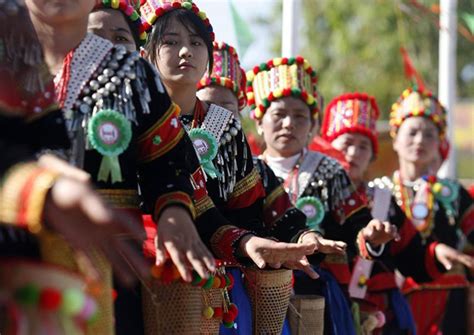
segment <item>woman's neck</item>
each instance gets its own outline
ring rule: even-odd
[[[170,85],[164,82],[166,88],[173,102],[177,104],[180,107],[182,115],[193,115],[195,106],[197,100],[196,93],[197,92],[196,85]]]
[[[298,154],[301,154],[304,150],[304,149],[294,152],[281,152],[277,150],[275,150],[269,146],[268,145],[265,151],[265,155],[267,155],[276,158],[289,158],[294,156]]]
[[[427,166],[421,166],[414,164],[414,163],[403,160],[399,160],[400,169],[400,173],[404,180],[410,181],[414,181],[421,177],[429,172],[429,167]]]
[[[74,23],[68,22],[68,24],[53,26],[42,21],[33,15],[31,15],[31,19],[40,42],[42,46],[46,63],[51,73],[56,74],[61,70],[64,58],[70,51],[77,47],[87,34],[87,17],[79,22]]]

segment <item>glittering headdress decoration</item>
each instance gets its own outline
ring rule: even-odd
[[[30,116],[57,108],[55,101],[54,85],[44,60],[41,46],[30,20],[27,10],[24,6],[23,1],[13,0],[7,0],[0,3],[0,109],[4,112],[25,116]]]
[[[441,139],[443,139],[445,135],[447,125],[446,118],[446,111],[437,98],[432,93],[415,88],[408,88],[402,93],[397,102],[392,105],[392,109],[390,115],[391,136],[395,138],[398,129],[405,119],[411,117],[420,116],[428,118],[438,127]]]
[[[246,97],[245,90],[246,78],[245,71],[240,66],[240,62],[235,48],[223,42],[218,43],[214,41],[213,46],[214,50],[213,55],[214,60],[211,74],[206,72],[205,74],[198,84],[198,90],[213,84],[222,86],[233,91],[237,97],[239,104],[239,110],[242,110],[246,104]]]
[[[321,136],[325,139],[330,142],[342,134],[347,133],[360,133],[368,137],[371,141],[374,154],[376,155],[378,151],[378,142],[377,137],[376,122],[379,116],[379,110],[375,98],[364,93],[357,93],[352,93],[344,94],[333,99],[327,106],[325,110],[321,131]]]
[[[300,56],[293,58],[276,58],[264,63],[259,66],[255,66],[253,70],[247,72],[247,94],[248,104],[253,111],[251,116],[256,119],[261,119],[272,101],[284,97],[293,96],[301,99],[308,105],[311,110],[313,117],[316,118],[319,111],[317,100],[317,92],[316,88],[317,80],[317,75],[307,60]]]
[[[141,0],[141,5],[140,10],[143,20],[144,18],[141,31],[150,31],[153,25],[157,19],[166,13],[176,9],[184,9],[193,11],[202,20],[208,31],[210,35],[212,42],[215,37],[212,26],[205,12],[201,11],[191,0]]]
[[[120,10],[130,21],[134,25],[136,29],[139,33],[139,41],[142,46],[147,40],[147,33],[142,28],[143,24],[141,15],[140,14],[140,0],[98,0],[95,9],[104,8],[110,8]]]

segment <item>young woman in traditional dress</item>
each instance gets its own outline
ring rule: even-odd
[[[203,278],[215,268],[213,258],[198,236],[192,219],[196,212],[192,197],[195,188],[191,182],[191,174],[184,158],[188,155],[195,155],[186,134],[177,118],[177,106],[172,103],[154,69],[135,53],[128,53],[124,47],[117,46],[97,36],[87,33],[88,16],[96,1],[89,0],[55,3],[32,0],[27,3],[33,23],[45,53],[45,58],[51,72],[57,74],[55,80],[59,103],[63,109],[67,127],[72,143],[72,150],[64,153],[66,157],[77,166],[87,171],[103,196],[114,205],[140,215],[139,202],[143,203],[142,209],[151,214],[160,226],[160,247],[165,246],[184,279],[191,281],[190,263]],[[142,318],[140,304],[135,293],[117,288],[118,296],[115,302],[117,315],[115,324],[118,332],[129,334],[139,332]],[[112,300],[111,291],[104,287],[102,310],[111,320]],[[113,323],[107,322],[99,326],[101,333],[113,333]],[[55,254],[66,258],[68,252]],[[122,311],[128,317],[120,317]]]
[[[345,243],[328,240],[306,227],[306,218],[291,202],[281,183],[267,164],[260,158],[254,156],[253,161],[258,170],[265,189],[265,198],[263,206],[263,234],[285,242],[310,240],[317,243],[316,252],[329,253],[344,253]],[[211,72],[206,72],[203,78],[199,82],[197,95],[200,100],[210,104],[215,104],[225,108],[234,113],[234,117],[240,117],[240,112],[246,105],[245,87],[246,83],[244,70],[240,66],[240,62],[235,48],[223,42],[214,42],[214,49],[213,53],[214,65]],[[238,299],[242,299],[246,294],[235,290],[232,294]],[[238,330],[241,334],[245,334],[245,329],[240,322]],[[245,302],[241,302],[241,306],[245,306]],[[304,231],[304,235],[300,233]]]
[[[88,271],[73,271],[65,264],[52,264],[48,256],[59,251],[56,245],[49,243],[51,234],[59,234],[80,253],[90,255],[92,249],[102,251],[114,268],[119,278],[129,285],[134,275],[129,266],[135,267],[137,273],[146,276],[147,268],[138,251],[122,243],[120,235],[127,235],[138,240],[142,238],[138,222],[132,218],[110,209],[93,189],[87,174],[50,155],[43,155],[38,161],[36,155],[43,149],[66,149],[69,144],[63,117],[55,101],[54,85],[44,62],[42,50],[24,5],[10,0],[0,4],[0,42],[3,52],[0,58],[0,147],[2,158],[0,165],[1,184],[0,191],[0,295],[1,333],[14,334],[62,333],[83,334],[88,329],[84,325],[93,318],[96,308],[91,282],[98,279],[94,270],[88,267]],[[130,265],[123,262],[122,257],[127,257]]]
[[[461,250],[466,240],[472,243],[474,239],[474,208],[473,201],[466,190],[455,180],[436,177],[433,167],[433,162],[445,140],[446,132],[446,111],[435,96],[429,92],[415,88],[409,88],[403,92],[399,99],[393,106],[390,116],[391,134],[393,138],[393,147],[399,157],[399,168],[391,178],[383,178],[382,182],[392,191],[398,204],[412,222],[424,241],[438,241],[456,249]],[[446,333],[462,333],[466,331],[466,300],[465,287],[469,285],[466,279],[467,271],[461,266],[452,266],[452,270],[438,280],[428,284],[417,284],[413,279],[406,280],[404,290],[414,313],[418,334],[429,334],[439,331],[446,331]]]
[[[219,230],[229,243],[221,244],[208,234],[204,234],[211,241],[212,249],[218,258],[229,259],[229,251],[238,249],[242,246],[243,256],[250,256],[259,267],[267,265],[279,267],[287,260],[294,260],[304,253],[310,254],[314,249],[314,243],[298,245],[281,243],[257,237],[247,232],[261,228],[261,212],[264,190],[257,171],[253,165],[252,158],[239,120],[235,119],[232,112],[216,105],[208,105],[196,98],[197,85],[207,68],[212,68],[213,62],[212,54],[213,50],[212,43],[214,36],[211,25],[205,15],[195,4],[188,1],[146,1],[140,8],[144,19],[150,26],[148,41],[145,46],[146,57],[156,66],[166,88],[173,100],[180,106],[181,112],[180,118],[191,138],[200,157],[200,162],[206,174],[206,185],[210,198],[227,222],[249,231],[243,233],[225,226]],[[266,257],[271,256],[268,260],[254,258],[255,249],[267,248]],[[209,220],[203,220],[203,226],[211,228]],[[301,259],[305,269],[311,272],[305,260]],[[211,220],[214,225],[219,224],[219,220]],[[290,266],[299,266],[297,261]]]
[[[357,270],[352,273],[356,282],[362,276],[366,276],[367,284],[363,286],[367,293],[362,295],[385,314],[386,322],[382,332],[415,333],[415,327],[411,311],[405,299],[401,294],[396,282],[395,269],[399,269],[404,276],[411,276],[418,282],[426,282],[439,278],[444,270],[450,268],[453,262],[459,261],[473,267],[474,261],[448,246],[438,242],[430,241],[423,243],[422,239],[411,222],[397,205],[395,200],[390,191],[379,178],[367,183],[364,178],[370,163],[376,159],[378,152],[378,142],[376,124],[379,115],[379,111],[375,98],[363,93],[347,93],[333,99],[326,108],[321,130],[321,137],[331,142],[332,146],[342,152],[349,165],[348,174],[361,196],[366,198],[373,215],[381,219],[387,219],[398,228],[400,235],[400,241],[390,243],[382,258],[370,263],[364,263],[364,271]]]
[[[282,181],[293,203],[307,215],[310,227],[329,239],[340,240],[346,242],[349,259],[359,254],[369,258],[378,256],[383,249],[384,243],[397,236],[396,228],[387,223],[373,220],[363,201],[357,194],[348,177],[340,165],[332,159],[319,153],[308,151],[306,147],[318,113],[316,85],[317,77],[309,63],[301,57],[294,58],[277,58],[257,66],[247,73],[247,91],[248,103],[253,110],[253,116],[257,121],[259,130],[263,135],[266,145],[266,149],[262,157]],[[326,330],[349,333],[354,333],[347,301],[334,279],[343,287],[349,283],[350,273],[347,258],[328,255],[318,271],[324,280],[316,282],[308,281],[306,276],[296,275],[295,288],[296,294],[324,293],[327,299]]]

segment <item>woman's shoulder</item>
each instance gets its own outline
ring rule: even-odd
[[[206,116],[204,120],[204,125],[205,129],[211,131],[220,140],[220,145],[224,145],[232,142],[233,138],[242,137],[243,133],[242,126],[240,121],[232,112],[225,108],[214,104],[209,104],[207,110]]]
[[[315,177],[319,179],[329,180],[334,178],[337,176],[345,176],[347,175],[344,169],[340,163],[335,159],[325,154],[315,151],[307,151],[307,153],[303,162],[301,166],[303,169],[306,165],[309,168],[313,168],[314,170],[312,174],[314,178]]]

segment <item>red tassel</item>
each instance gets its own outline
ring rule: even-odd
[[[59,308],[60,304],[61,304],[62,298],[61,292],[55,289],[51,288],[46,288],[41,292],[40,299],[40,308],[44,310],[51,311],[53,311]]]
[[[214,307],[214,313],[213,317],[218,319],[222,318],[223,314],[223,310],[222,307]]]
[[[400,47],[400,51],[402,55],[404,66],[405,75],[409,80],[413,80],[416,81],[417,85],[420,90],[425,90],[425,86],[423,81],[421,77],[414,66],[411,60],[407,51],[404,47]]]

